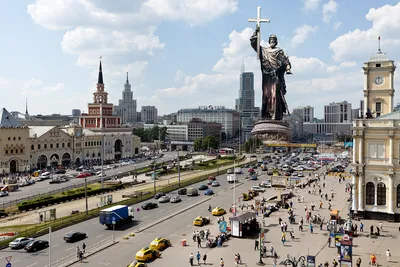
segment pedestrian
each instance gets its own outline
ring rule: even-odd
[[[373,235],[374,233],[374,228],[372,224],[370,227],[370,235]]]
[[[277,263],[277,259],[275,256],[273,259],[273,267],[276,267]]]
[[[388,248],[386,252],[386,257],[388,263],[390,261],[391,253],[389,249]]]
[[[273,245],[271,245],[270,250],[270,257],[273,257],[274,255],[274,249]]]
[[[332,239],[330,235],[328,238],[328,247],[331,247],[331,243]]]
[[[356,267],[360,267],[361,265],[362,260],[361,259],[359,256],[358,259],[356,261]]]
[[[205,266],[207,263],[206,264],[207,256],[205,253],[203,256],[203,261]]]
[[[236,253],[234,258],[235,266],[239,265],[238,264],[238,258]]]
[[[80,249],[78,245],[77,247],[77,256],[78,260],[80,256]]]
[[[200,255],[199,250],[197,254],[196,253],[196,257],[198,264],[199,265],[200,265],[201,253]]]
[[[320,201],[319,204],[319,209],[322,209],[323,205],[322,201]]]
[[[383,232],[383,224],[380,220],[379,225],[379,227],[382,232]]]
[[[189,260],[190,265],[193,266],[194,257],[193,253],[190,253]]]
[[[281,240],[282,242],[283,247],[286,241],[286,235],[284,231],[282,234]]]
[[[364,225],[361,221],[360,224],[360,232],[363,232]],[[400,222],[399,224],[399,232],[400,230]]]
[[[241,255],[238,253],[237,252],[238,263],[241,264],[242,263],[241,259]]]
[[[79,259],[81,263],[83,260],[83,252],[81,251],[79,251]]]
[[[300,202],[304,202],[304,196],[301,197],[302,201]]]
[[[201,248],[201,238],[198,236],[197,238],[198,248]]]
[[[224,267],[224,261],[222,257],[220,260],[220,267]]]
[[[193,235],[193,241],[196,242],[196,232],[194,230]]]
[[[82,245],[82,250],[85,255],[86,244],[84,242]]]
[[[267,249],[265,245],[263,247],[263,257],[267,257]]]
[[[258,250],[259,241],[256,239],[255,242],[254,250]]]
[[[313,226],[311,222],[309,226],[310,230],[311,235],[313,232]]]

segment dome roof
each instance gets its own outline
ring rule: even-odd
[[[385,53],[382,53],[380,49],[379,51],[370,58],[370,62],[385,61],[390,61],[387,57]]]

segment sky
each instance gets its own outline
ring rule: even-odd
[[[139,110],[144,104],[157,106],[159,115],[172,113],[182,108],[194,108],[207,105],[223,106],[233,109],[238,95],[241,64],[245,63],[245,69],[255,73],[256,106],[261,106],[261,79],[259,62],[255,52],[250,46],[249,39],[256,25],[248,22],[248,18],[256,18],[257,6],[262,8],[261,17],[271,19],[270,23],[261,25],[261,38],[266,41],[271,33],[276,34],[281,48],[290,56],[293,75],[286,76],[288,105],[290,110],[300,106],[310,105],[315,107],[315,116],[323,117],[323,106],[329,103],[347,100],[357,109],[363,96],[363,75],[362,66],[378,49],[378,36],[380,36],[382,50],[391,59],[398,63],[400,56],[400,0],[171,0],[19,0],[0,2],[0,51],[1,55],[0,74],[0,106],[10,111],[25,112],[25,102],[27,98],[29,114],[70,114],[75,107],[87,113],[87,103],[93,100],[92,94],[96,88],[99,60],[102,56],[105,89],[109,94],[109,102],[116,104],[121,97],[127,72]],[[400,101],[399,94],[395,92],[395,102]],[[396,89],[400,85],[396,78]]]

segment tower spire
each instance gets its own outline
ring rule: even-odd
[[[246,72],[245,71],[245,68],[244,59],[242,59],[241,72],[242,73]]]
[[[381,53],[381,39],[379,35],[378,38],[378,52]]]
[[[102,57],[100,57],[99,73],[98,76],[98,84],[103,84],[103,80],[102,67],[102,63],[101,61]]]
[[[126,84],[129,84],[128,71],[126,74]]]
[[[27,97],[26,99],[26,110],[25,115],[26,115],[30,114],[28,112],[28,108]]]

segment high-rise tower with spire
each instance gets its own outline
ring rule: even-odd
[[[138,122],[137,121],[137,102],[133,97],[133,93],[131,89],[131,85],[129,82],[128,72],[126,75],[126,82],[124,85],[124,89],[122,93],[122,99],[119,100],[119,104],[115,107],[115,111],[117,115],[121,116],[122,124]]]
[[[108,102],[108,93],[104,89],[103,75],[102,68],[102,63],[100,59],[98,79],[96,90],[93,94],[93,102],[88,104],[88,113],[84,113],[80,118],[80,125],[84,128],[115,128],[121,126],[121,118],[113,114],[113,104]]]

